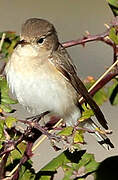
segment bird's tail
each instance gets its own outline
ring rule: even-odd
[[[97,142],[101,145],[106,149],[109,150],[109,146],[110,148],[114,148],[114,146],[110,140],[106,135],[106,134],[101,132],[99,127],[92,121],[93,120],[89,118],[89,119],[86,120],[82,122],[81,121],[79,125],[84,128],[88,130],[91,134],[92,135],[96,138]]]

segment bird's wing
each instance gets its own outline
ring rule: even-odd
[[[82,95],[85,100],[90,106],[94,112],[95,115],[101,125],[106,129],[108,129],[107,122],[102,112],[98,106],[92,98],[88,92],[82,81],[81,81],[77,75],[75,66],[74,66],[70,57],[65,48],[61,45],[59,45],[58,49],[55,51],[53,51],[51,56],[49,60],[64,76],[72,85],[76,90],[78,93]]]

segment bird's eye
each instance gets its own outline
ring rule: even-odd
[[[38,45],[39,44],[42,44],[44,42],[44,38],[41,38],[37,40]]]

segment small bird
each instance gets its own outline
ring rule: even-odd
[[[5,70],[7,78],[8,83],[12,91],[16,96],[20,104],[21,104],[32,112],[36,114],[40,114],[43,112],[49,111],[53,115],[57,116],[63,119],[67,126],[72,126],[77,124],[78,120],[81,116],[83,110],[79,102],[79,97],[82,96],[92,109],[97,119],[102,126],[106,129],[108,129],[108,126],[103,114],[97,104],[93,100],[82,82],[79,78],[77,74],[76,68],[73,63],[70,56],[66,50],[59,42],[58,38],[57,33],[54,26],[49,22],[47,20],[35,18],[29,18],[22,26],[20,40],[18,44],[14,50],[6,66]],[[109,146],[113,149],[113,145],[107,137],[107,136],[95,131],[94,135],[99,143],[103,145],[105,148]],[[79,122],[80,126],[85,127],[91,130],[95,130],[97,127],[95,123],[90,119],[89,119],[84,122],[80,123]]]

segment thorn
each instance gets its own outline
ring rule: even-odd
[[[85,31],[85,32],[88,37],[90,34],[88,30]]]
[[[110,26],[109,25],[105,23],[104,26],[108,29],[110,29]]]
[[[103,39],[107,40],[111,40],[109,36],[107,36]]]

